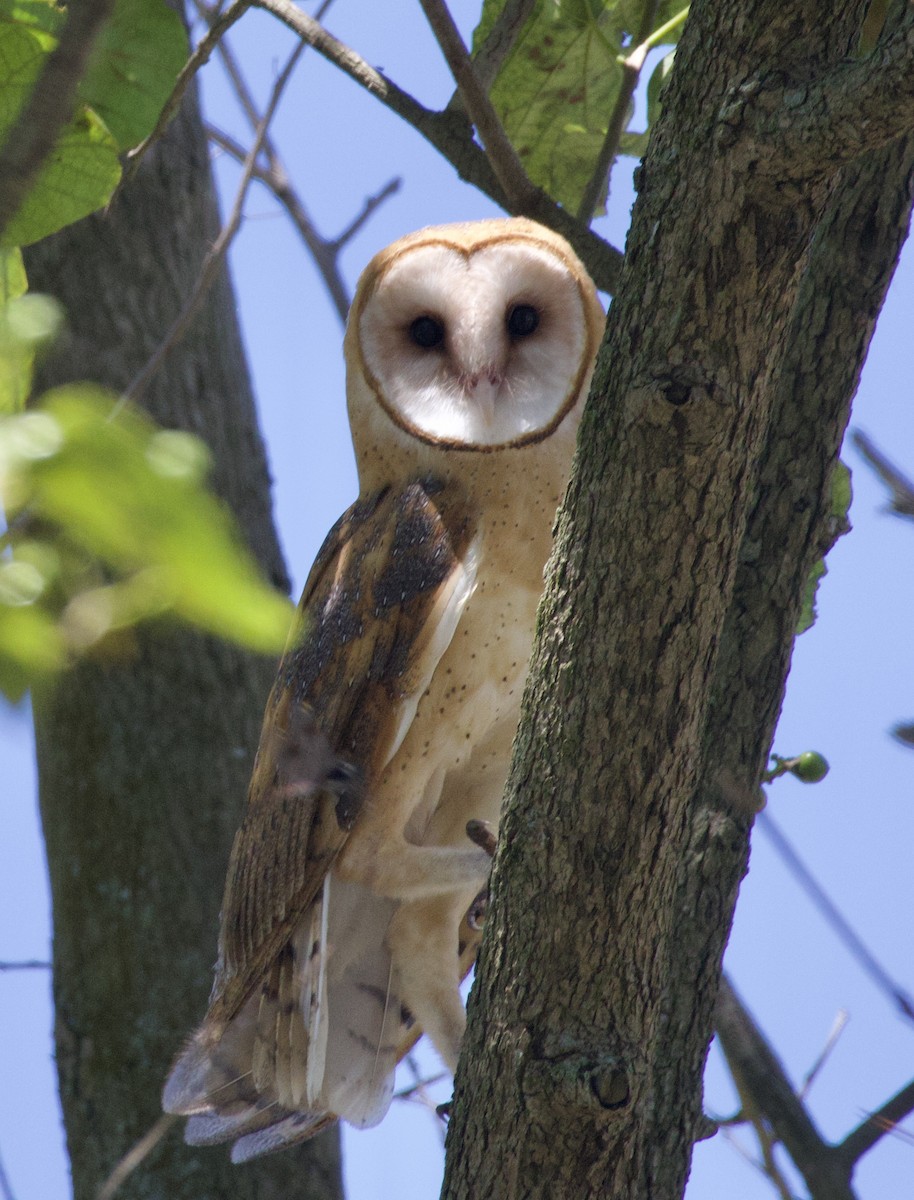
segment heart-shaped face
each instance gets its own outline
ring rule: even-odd
[[[350,375],[356,374],[368,387],[350,387],[351,418],[355,427],[358,414],[352,407],[374,399],[401,429],[424,442],[457,450],[489,450],[538,442],[553,432],[577,402],[588,381],[604,316],[592,284],[567,243],[543,228],[525,220],[502,220],[427,230],[398,242],[371,263],[362,278],[350,318],[347,345]]]

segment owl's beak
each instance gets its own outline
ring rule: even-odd
[[[480,414],[486,426],[491,426],[494,420],[497,401],[502,381],[495,371],[479,373],[469,377],[466,382],[466,389],[469,397],[474,407]]]

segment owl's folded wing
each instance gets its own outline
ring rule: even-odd
[[[462,501],[450,489],[425,481],[358,501],[332,529],[314,565],[301,600],[299,631],[284,657],[267,706],[244,819],[233,844],[224,896],[216,978],[206,1019],[172,1069],[162,1100],[167,1111],[194,1115],[194,1141],[222,1140],[273,1122],[283,1109],[303,1107],[319,1092],[326,1044],[325,978],[326,891],[328,872],[349,837],[357,834],[363,786],[391,759],[406,733],[438,661],[447,648],[475,581],[473,528]]]

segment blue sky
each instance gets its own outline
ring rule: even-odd
[[[769,789],[769,811],[878,958],[903,987],[914,992],[911,853],[914,846],[914,752],[891,741],[887,731],[898,720],[914,719],[914,675],[909,627],[914,577],[914,529],[884,513],[885,493],[853,449],[844,456],[854,472],[853,532],[834,549],[819,597],[819,621],[798,643],[774,749],[786,755],[815,747],[833,766],[826,782],[810,788],[788,778]],[[247,199],[245,224],[231,252],[239,306],[274,477],[277,519],[296,588],[300,586],[324,533],[355,494],[355,480],[345,419],[341,329],[301,244],[267,193],[256,186]],[[848,1010],[850,1021],[810,1095],[811,1112],[825,1136],[838,1138],[911,1078],[913,1030],[853,961],[803,894],[759,830],[726,961],[731,976],[796,1080],[813,1064],[840,1009]],[[305,54],[273,125],[273,137],[320,230],[331,236],[345,226],[366,198],[398,174],[405,182],[346,249],[342,264],[351,289],[363,264],[384,244],[419,226],[492,214],[493,206],[461,182],[418,136],[313,54]],[[0,1152],[17,1200],[65,1200],[69,1191],[51,1063],[49,981],[44,971],[0,973]],[[27,713],[0,711],[4,839],[0,843],[0,960],[43,959],[49,955],[50,928]],[[852,421],[914,476],[914,255],[904,257],[871,350]],[[442,1141],[435,1120],[417,1104],[398,1103],[379,1130],[345,1135],[349,1200],[427,1200],[438,1193]],[[394,0],[380,7],[338,0],[326,20],[331,29],[427,104],[440,106],[450,94],[447,74],[416,5]],[[774,1192],[720,1135],[697,1148],[688,1200],[768,1200]],[[232,42],[263,101],[291,41],[265,13],[248,13]],[[914,1171],[914,1145],[891,1136],[863,1161],[854,1181],[861,1200],[879,1200],[908,1194]],[[248,135],[214,60],[203,74],[208,118],[244,140]],[[600,230],[621,245],[632,199],[629,164],[624,160],[614,177],[612,204]],[[717,1114],[733,1111],[732,1089],[712,1049],[705,1106]],[[217,160],[226,207],[239,174],[233,163]],[[476,7],[464,2],[454,6],[468,32]],[[433,1052],[421,1056],[430,1075],[437,1070]]]

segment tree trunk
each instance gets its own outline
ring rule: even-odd
[[[258,740],[262,709],[276,664],[212,639],[165,625],[139,633],[124,658],[84,665],[35,706],[41,806],[53,898],[57,1063],[76,1198],[91,1199],[116,1163],[160,1116],[160,1087],[181,1041],[202,1016],[211,980],[224,871]],[[30,286],[59,296],[69,316],[68,336],[42,372],[41,387],[83,377],[123,390],[162,339],[188,295],[219,224],[196,97],[191,95],[166,136],[107,215],[95,216],[28,251]],[[185,340],[173,350],[147,392],[145,405],[159,423],[199,433],[213,449],[216,488],[233,510],[265,573],[283,587],[286,575],[270,515],[269,479],[227,276],[223,272]],[[335,1200],[342,1194],[336,1132],[290,1153],[243,1168],[231,1167],[225,1149],[186,1149],[174,1130],[125,1186],[124,1196],[196,1200],[234,1197]]]
[[[733,109],[746,96],[766,114],[766,88],[792,120],[803,121],[805,86],[789,101],[791,77],[809,80],[852,53],[866,4],[846,0],[828,9],[775,0],[694,3],[660,121],[643,168],[624,270],[583,424],[576,470],[562,511],[493,875],[492,896],[449,1133],[444,1200],[566,1196],[624,1200],[673,1200],[682,1194],[701,1115],[701,1080],[724,949],[740,880],[808,571],[840,531],[829,505],[829,481],[866,349],[907,229],[914,173],[914,141],[901,141],[841,166],[770,160],[779,148],[753,138],[754,114]]]

